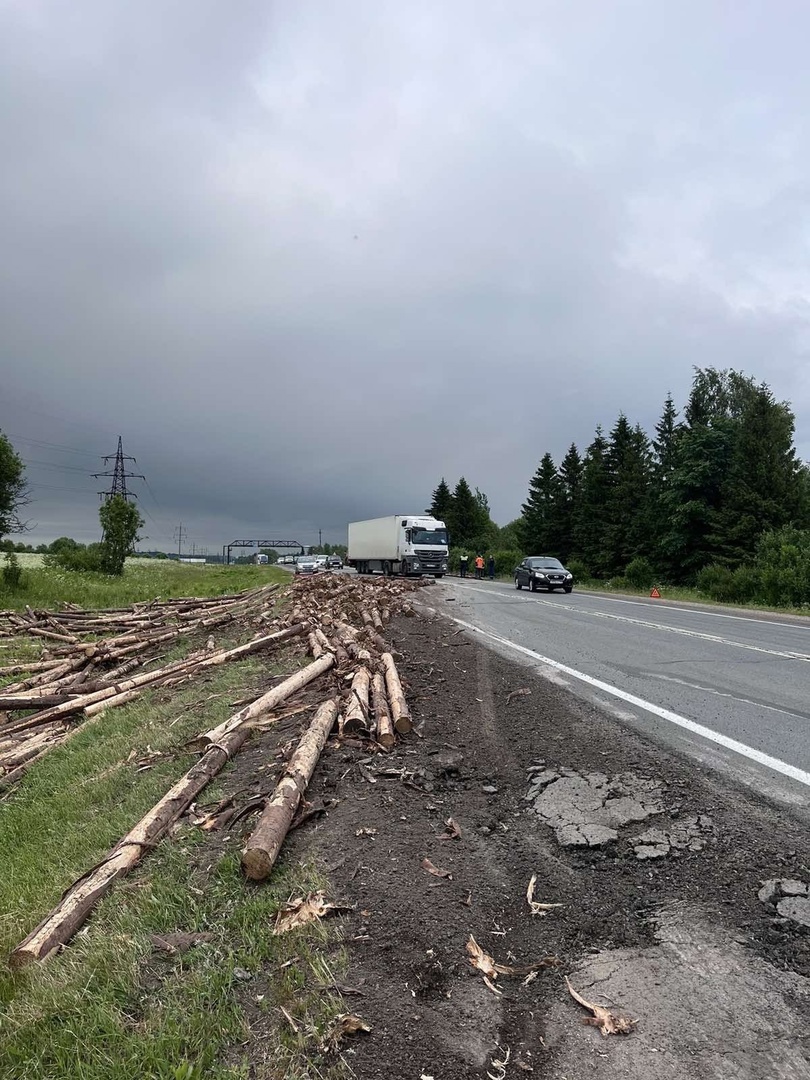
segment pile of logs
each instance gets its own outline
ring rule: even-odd
[[[283,628],[238,648],[244,651],[306,634],[312,661],[213,729],[200,734],[198,741],[203,753],[196,763],[102,860],[69,888],[59,903],[12,953],[10,963],[16,967],[47,958],[54,950],[66,944],[118,878],[128,874],[181,817],[205,786],[241,748],[257,720],[266,725],[276,710],[304,688],[329,675],[330,688],[300,740],[242,853],[242,868],[253,881],[268,878],[321,753],[334,730],[342,739],[361,739],[365,747],[387,751],[394,745],[398,733],[410,731],[412,722],[394,654],[381,635],[394,614],[414,615],[408,596],[419,584],[379,579],[373,582],[341,576],[326,575],[294,582],[288,613],[276,622]],[[167,681],[187,676],[177,668]],[[61,708],[56,704],[39,713],[40,717]],[[211,655],[194,662],[199,665],[214,661]]]
[[[206,669],[273,645],[306,629],[303,625],[279,631],[281,620],[272,618],[277,584],[229,596],[202,599],[188,598],[143,604],[115,611],[82,611],[70,606],[59,612],[25,610],[24,614],[0,612],[0,637],[19,639],[28,636],[46,645],[38,659],[0,667],[0,677],[22,676],[19,681],[0,687],[0,792],[13,786],[31,765],[55,745],[65,740],[80,721],[137,698],[144,690],[163,685],[177,685]],[[209,636],[205,647],[180,660],[160,666],[160,651],[183,639],[200,634]],[[217,649],[211,633],[227,624],[252,635],[247,642],[235,648]]]

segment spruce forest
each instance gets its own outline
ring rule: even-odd
[[[448,523],[454,559],[463,550],[495,554],[498,573],[509,574],[523,554],[558,556],[581,581],[590,579],[642,588],[661,583],[695,587],[716,600],[798,606],[810,605],[810,468],[798,458],[794,442],[794,416],[788,403],[777,401],[769,387],[736,370],[696,369],[690,393],[681,411],[669,395],[653,433],[648,433],[621,413],[608,429],[598,426],[589,445],[582,450],[573,442],[558,464],[546,451],[530,481],[520,517],[501,529],[492,522],[487,497],[462,477],[452,491],[443,478],[435,490],[428,511]]]

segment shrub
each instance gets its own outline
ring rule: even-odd
[[[48,567],[55,567],[74,572],[102,572],[101,544],[92,544],[85,547],[78,547],[74,548],[66,547],[60,549],[56,552],[46,555],[43,560],[43,564]]]
[[[724,602],[730,602],[733,595],[733,572],[726,566],[715,564],[702,568],[698,574],[696,580],[697,589],[712,599]]]
[[[757,566],[760,577],[760,594],[762,600],[775,606],[802,606],[810,603],[810,531],[788,527],[763,534],[757,549]]]
[[[9,551],[6,555],[5,563],[2,570],[2,576],[5,587],[10,590],[17,590],[22,586],[23,580],[23,572],[16,555],[13,551]]]
[[[656,580],[656,571],[648,559],[642,556],[638,556],[631,561],[626,567],[624,576],[631,586],[641,589],[647,589],[652,587]]]
[[[734,572],[732,585],[733,601],[739,603],[761,602],[763,598],[763,587],[762,576],[758,568],[750,565],[744,565],[737,568]]]
[[[520,551],[514,550],[506,550],[494,552],[496,567],[496,575],[501,576],[507,576],[511,577],[516,566],[521,562],[523,557]]]
[[[733,570],[725,566],[716,564],[705,568],[699,572],[696,582],[697,588],[706,595],[719,602],[732,603],[748,603],[762,599],[762,578],[758,567],[745,565]]]
[[[593,577],[586,564],[581,560],[577,558],[573,558],[567,561],[563,560],[567,569],[573,576],[575,582],[589,580]]]
[[[626,591],[630,586],[629,581],[623,576],[615,576],[604,582],[605,586],[609,589],[619,591]]]

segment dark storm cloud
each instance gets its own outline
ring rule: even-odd
[[[29,441],[19,443],[34,481],[36,537],[94,536],[97,482],[84,478],[121,433],[150,484],[141,490],[151,541],[165,547],[180,520],[203,546],[269,531],[303,540],[343,538],[348,519],[423,508],[438,477],[464,474],[488,493],[497,520],[514,517],[540,454],[588,442],[598,421],[610,426],[619,409],[651,428],[669,389],[682,401],[694,365],[741,366],[795,402],[802,452],[810,457],[810,385],[807,374],[808,79],[802,45],[810,19],[804,5],[598,3],[348,3],[88,2],[73,5],[19,0],[0,7],[0,218],[4,243],[0,290],[4,377],[0,427]]]

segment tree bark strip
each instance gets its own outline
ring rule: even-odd
[[[334,700],[328,700],[319,707],[312,722],[300,741],[242,853],[241,864],[248,877],[256,881],[264,880],[270,875],[301,799],[307,787],[337,717],[339,704]]]

